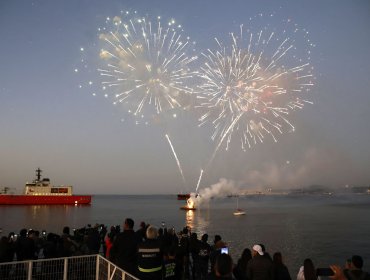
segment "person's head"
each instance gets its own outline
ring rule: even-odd
[[[183,234],[186,235],[187,235],[189,231],[187,227],[184,227],[182,231]]]
[[[304,268],[304,274],[305,280],[313,280],[317,279],[315,268],[313,263],[311,259],[307,258],[309,259],[305,259],[303,264]]]
[[[174,235],[175,233],[175,232],[174,228],[170,228],[167,230],[167,234],[170,235]]]
[[[242,259],[248,261],[252,258],[252,254],[250,249],[249,248],[245,248],[242,253],[241,258]]]
[[[153,226],[149,226],[146,231],[147,240],[148,239],[156,239],[158,236],[158,232],[157,228]]]
[[[207,242],[208,240],[208,234],[203,234],[201,238],[201,239],[203,242]]]
[[[258,244],[257,244],[253,246],[252,249],[253,251],[252,252],[253,256],[257,256],[258,255],[263,256],[264,254],[262,247]]]
[[[282,255],[281,252],[275,252],[273,256],[273,262],[276,264],[281,264],[283,263],[282,259]]]
[[[20,232],[20,236],[22,237],[26,237],[27,235],[27,229],[21,229]]]
[[[190,238],[190,239],[195,240],[197,240],[197,233],[191,233]]]
[[[132,230],[134,227],[134,220],[130,218],[127,218],[124,223],[124,229],[127,230],[127,229]]]
[[[70,233],[70,228],[67,226],[66,225],[63,229],[63,234],[65,234],[69,235]]]
[[[28,237],[33,238],[34,238],[35,234],[35,231],[31,229],[27,232]]]
[[[227,254],[221,254],[217,256],[215,264],[215,270],[216,276],[221,277],[226,277],[231,275],[233,270],[233,262],[231,256]]]
[[[215,244],[222,239],[220,235],[215,235],[214,240],[214,244]]]
[[[363,260],[361,256],[357,255],[353,255],[351,261],[351,268],[356,269],[362,269],[363,265]]]

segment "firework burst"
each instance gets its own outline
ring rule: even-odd
[[[231,45],[227,46],[215,38],[218,48],[217,50],[208,50],[202,53],[204,61],[199,75],[202,81],[197,95],[198,103],[197,107],[202,109],[202,114],[199,120],[201,126],[207,123],[211,124],[214,130],[212,138],[216,143],[215,154],[222,144],[227,149],[234,138],[239,139],[243,151],[255,144],[264,142],[267,136],[277,142],[277,135],[287,131],[294,131],[294,127],[289,118],[290,113],[295,110],[303,108],[305,104],[313,102],[307,100],[306,96],[312,86],[314,79],[308,50],[305,59],[298,57],[294,39],[288,37],[280,38],[273,32],[268,32],[265,28],[254,34],[250,31],[244,32],[242,24],[238,34],[231,33]]]
[[[110,27],[105,28],[99,37],[103,46],[100,52],[100,57],[105,64],[98,71],[102,79],[102,87],[105,97],[113,98],[113,104],[122,104],[133,115],[143,118],[147,115],[152,117],[165,111],[177,108],[185,108],[184,102],[188,100],[187,96],[193,93],[192,88],[187,86],[194,73],[190,70],[190,64],[198,58],[194,55],[189,56],[194,43],[189,42],[189,38],[182,35],[182,27],[172,20],[163,27],[159,17],[153,22],[144,17],[129,18],[125,20],[115,16],[112,20],[108,18],[107,23]]]

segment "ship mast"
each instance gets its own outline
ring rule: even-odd
[[[42,171],[39,167],[37,170],[36,168],[36,174],[37,180],[39,183],[41,179],[41,175]]]

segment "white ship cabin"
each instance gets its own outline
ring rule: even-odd
[[[34,181],[31,183],[26,183],[24,193],[26,195],[36,195],[34,196],[41,195],[64,196],[68,196],[72,195],[72,186],[55,186],[51,185],[50,181],[51,180],[47,178],[43,178],[42,181]]]

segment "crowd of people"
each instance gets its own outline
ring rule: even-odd
[[[286,265],[284,264],[282,254],[278,251],[271,256],[266,250],[264,244],[255,244],[251,249],[245,248],[235,264],[227,251],[227,245],[222,239],[220,235],[215,235],[212,243],[208,243],[208,235],[204,234],[198,238],[197,234],[191,231],[188,227],[184,227],[180,232],[176,232],[174,228],[157,227],[141,222],[138,229],[134,231],[134,220],[128,217],[124,222],[122,231],[120,226],[113,226],[109,229],[103,225],[88,226],[78,229],[73,229],[73,233],[68,226],[63,228],[62,234],[48,233],[30,229],[23,229],[17,234],[11,233],[7,236],[1,237],[0,246],[0,263],[15,261],[32,260],[40,258],[54,258],[96,254],[100,253],[123,270],[140,279],[163,279],[167,280],[184,279],[211,279],[262,280],[316,280],[327,276],[334,280],[370,280],[370,275],[362,270],[363,260],[361,256],[354,255],[349,259],[344,267],[333,265],[326,269],[315,269],[312,259],[306,259],[296,275],[292,277]],[[7,273],[1,269],[0,273]]]

